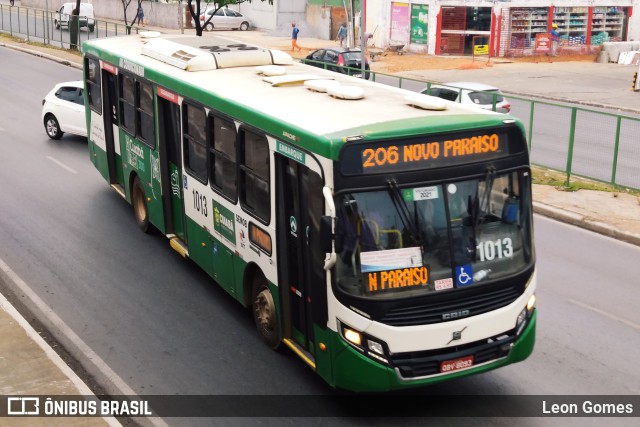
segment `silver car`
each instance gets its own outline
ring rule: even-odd
[[[225,8],[221,8],[216,11],[213,9],[206,11],[200,15],[200,22],[204,30],[209,31],[216,29],[239,29],[246,32],[250,27],[250,22],[240,13],[231,9]],[[213,16],[210,21],[205,25],[205,24],[212,14]]]
[[[499,89],[493,86],[481,83],[469,82],[453,82],[440,85],[431,85],[431,87],[423,90],[422,93],[467,105],[473,105],[488,110],[496,111],[502,113],[509,113],[511,106],[508,100],[502,94]]]

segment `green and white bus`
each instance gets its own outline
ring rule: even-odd
[[[153,226],[167,237],[173,249],[194,261],[234,298],[253,311],[257,329],[269,347],[287,346],[332,386],[357,391],[382,391],[421,386],[487,371],[526,359],[534,348],[536,319],[535,298],[536,279],[532,216],[531,173],[522,123],[512,117],[470,107],[297,63],[286,53],[238,43],[222,37],[163,36],[152,32],[137,35],[93,40],[83,44],[86,109],[91,160],[110,186],[133,206],[134,217],[143,232]]]

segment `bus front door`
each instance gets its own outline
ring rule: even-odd
[[[180,107],[177,103],[177,99],[170,100],[157,96],[158,111],[160,164],[164,212],[166,228],[166,234],[174,234],[186,243],[182,178],[182,159],[180,145]]]
[[[313,325],[319,323],[322,328],[326,327],[326,300],[325,273],[323,269],[324,255],[319,249],[319,223],[324,207],[324,200],[322,194],[322,177],[302,164],[276,153],[277,173],[277,211],[283,213],[277,218],[278,240],[278,264],[280,291],[283,312],[284,338],[291,340],[314,356],[314,342]]]

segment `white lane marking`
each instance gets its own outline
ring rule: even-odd
[[[56,159],[50,156],[47,156],[47,160],[48,159],[62,168],[73,174],[77,174],[78,172]]]
[[[3,275],[17,286],[20,290],[54,326],[70,340],[88,359],[92,363],[109,379],[122,395],[134,396],[138,395],[88,346],[30,287],[0,258],[0,275]],[[58,355],[4,297],[0,293],[0,307],[5,309],[24,328],[27,333],[44,351],[48,357],[72,382],[82,394],[95,395],[88,387],[62,360]],[[169,427],[164,420],[158,417],[147,417],[151,424],[160,427]],[[103,417],[109,426],[113,427],[122,426],[114,417]]]
[[[592,306],[572,299],[570,299],[569,302],[587,309],[602,315],[611,319],[622,323],[635,329],[640,330],[640,325],[625,319],[612,314]]]

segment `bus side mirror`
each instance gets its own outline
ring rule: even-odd
[[[332,224],[332,217],[328,216],[322,216],[320,219],[319,239],[320,247],[323,253],[329,253],[333,251],[332,244],[333,237]]]

